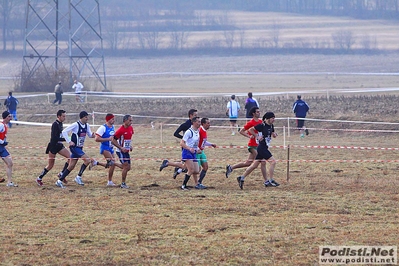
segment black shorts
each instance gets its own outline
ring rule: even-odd
[[[273,155],[271,153],[268,149],[268,148],[258,146],[257,153],[258,151],[256,158],[254,159],[258,160],[262,160],[264,159],[266,160],[270,159]]]
[[[299,118],[298,117],[296,121],[297,125],[297,128],[300,129],[303,127],[304,127],[305,121],[305,120]]]
[[[64,148],[64,145],[61,143],[57,143],[56,145],[52,146],[51,146],[49,142],[46,149],[46,154],[49,154],[50,151],[52,154],[56,154]]]

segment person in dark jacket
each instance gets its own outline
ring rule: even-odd
[[[305,126],[305,120],[299,118],[306,118],[307,113],[309,113],[309,106],[306,102],[301,99],[301,95],[297,95],[297,99],[293,105],[293,107],[292,109],[295,114],[296,118],[297,118],[296,122],[297,124],[297,128],[300,132],[300,137],[303,138],[304,138],[304,134],[305,132],[307,136],[309,133],[308,129]]]
[[[252,108],[255,107],[259,108],[259,104],[255,98],[253,98],[253,96],[252,92],[249,92],[248,94],[248,98],[247,98],[245,103],[246,117],[248,119],[252,119],[253,117],[253,116],[250,111],[251,111]]]
[[[7,111],[12,115],[13,119],[13,120],[17,121],[17,106],[19,103],[19,102],[13,95],[12,97],[12,92],[9,92],[9,96],[5,99],[4,104],[7,108]],[[12,126],[11,122],[10,124],[9,122],[8,127],[11,128]]]

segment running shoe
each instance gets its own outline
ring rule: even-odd
[[[76,176],[74,180],[78,185],[84,186],[84,182],[83,182],[81,177],[80,176]]]
[[[226,173],[225,174],[227,179],[229,176],[233,171],[233,170],[230,165],[227,165],[226,168]]]
[[[243,189],[244,184],[244,180],[241,179],[241,176],[237,177],[238,184],[241,190],[242,189]]]
[[[116,184],[112,182],[114,181],[108,181],[107,186],[110,187],[115,187],[116,185]]]
[[[181,190],[185,190],[183,191],[189,190],[189,188],[187,186],[183,185],[181,186]]]
[[[195,189],[207,189],[207,187],[202,184],[197,184],[195,187]]]
[[[122,188],[129,189],[130,187],[124,182],[122,182],[120,186],[120,188]]]
[[[163,161],[159,169],[159,171],[161,171],[168,166],[168,160],[163,160]]]
[[[5,182],[5,179],[4,178],[0,178],[0,183]]]
[[[275,181],[276,180],[271,179],[270,182],[272,186],[276,187],[280,185],[280,184]]]
[[[56,186],[61,188],[65,188],[65,187],[62,181],[61,180],[57,180],[55,183]]]
[[[89,166],[89,170],[90,170],[99,163],[95,160],[94,160],[90,162]]]
[[[175,167],[173,175],[173,179],[176,179],[177,175],[181,174],[179,172],[180,167],[179,169],[179,167]]]
[[[44,186],[43,185],[42,179],[37,178],[36,181],[37,185],[40,187]]]
[[[18,187],[18,185],[12,182],[9,183],[5,186],[10,187]]]

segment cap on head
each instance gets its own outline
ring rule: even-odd
[[[110,114],[107,114],[105,118],[107,122],[115,117],[113,116],[115,115],[108,113]]]
[[[4,111],[2,114],[2,118],[4,119],[8,117],[10,114],[8,111]]]
[[[268,119],[276,117],[275,116],[273,112],[266,112],[263,117],[263,120]]]
[[[89,115],[86,111],[81,111],[83,112],[80,112],[79,116],[80,118],[81,119]]]

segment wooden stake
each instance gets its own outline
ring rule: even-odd
[[[287,151],[287,182],[289,182],[290,176],[290,170],[289,166],[290,160],[290,144],[288,144]]]

